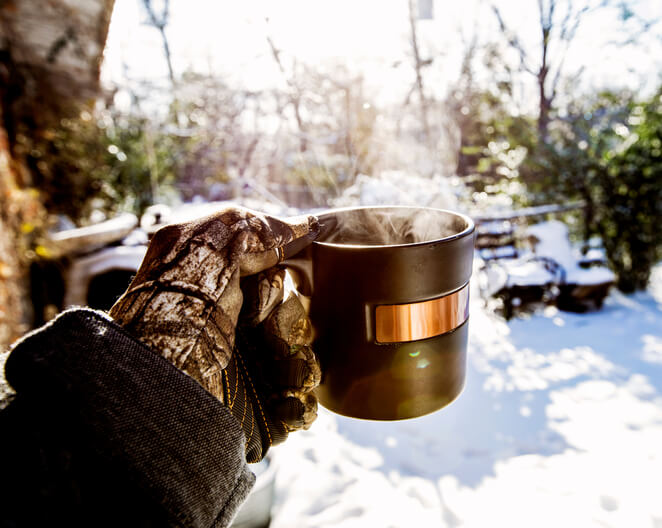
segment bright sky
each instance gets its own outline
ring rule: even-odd
[[[399,97],[412,85],[413,73],[409,57],[407,0],[244,0],[240,2],[225,0],[171,0],[170,24],[167,29],[175,70],[180,73],[188,69],[220,75],[229,82],[255,90],[282,82],[266,41],[267,35],[271,35],[287,63],[293,57],[315,65],[329,60],[362,71],[377,100]],[[584,62],[588,65],[586,79],[595,84],[636,88],[646,84],[653,86],[660,82],[659,73],[662,69],[662,46],[659,39],[660,26],[646,39],[647,44],[639,49],[604,47],[605,40],[618,36],[620,26],[605,17],[595,18],[583,25],[566,64],[572,70]],[[439,57],[426,72],[428,85],[443,87],[457,77],[461,53],[475,31],[482,37],[494,35],[496,25],[487,2],[482,0],[463,0],[459,2],[435,0],[435,19],[418,22],[419,36],[425,55]],[[159,81],[166,78],[166,67],[158,31],[144,24],[146,19],[141,0],[116,0],[107,46],[103,77],[104,81],[122,85],[127,79]],[[507,21],[532,46],[537,40],[537,3],[530,0],[496,0]],[[647,16],[662,19],[662,2],[658,0],[639,0]]]

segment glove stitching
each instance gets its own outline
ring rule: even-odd
[[[242,384],[242,388],[244,397],[244,404],[242,410],[242,415],[240,423],[241,423],[242,429],[245,422],[248,407],[249,403],[248,396],[245,385]],[[252,432],[253,434],[252,428],[248,439],[249,441],[252,436]],[[241,374],[237,371],[236,376],[237,374],[237,377]],[[235,395],[236,397],[236,392]]]
[[[223,391],[224,401],[229,409],[232,410],[232,405],[230,402],[229,384],[227,380],[227,374],[225,369],[224,368],[221,372],[221,376],[223,381],[222,387],[223,385]]]
[[[239,374],[237,365],[235,360],[235,382],[234,395],[232,398],[232,406],[234,406],[234,402],[236,401],[236,397],[238,392],[238,386]]]
[[[273,443],[268,425],[265,414],[258,396],[257,392],[254,387],[252,380],[246,368],[240,355],[235,351],[236,356],[241,364],[242,370],[246,373],[246,377],[249,382],[254,395],[255,395],[255,402],[257,403],[265,428],[269,441],[269,445],[272,445]]]
[[[243,409],[243,413],[241,422],[242,428],[245,421],[247,411],[249,403],[248,395],[244,384],[243,388],[245,403]],[[248,435],[247,440],[247,445],[253,437],[255,426],[255,421],[254,417],[251,421],[251,429]]]

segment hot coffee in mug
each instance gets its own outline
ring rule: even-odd
[[[312,290],[310,316],[315,332],[314,349],[320,360],[323,380],[315,391],[321,404],[334,412],[351,417],[381,420],[412,418],[438,410],[456,398],[464,386],[468,329],[469,280],[471,275],[474,243],[474,223],[464,215],[444,210],[410,207],[364,207],[333,210],[318,216],[323,230],[308,252],[312,261]]]

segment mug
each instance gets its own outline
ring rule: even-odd
[[[468,329],[469,281],[471,275],[474,245],[474,222],[467,216],[450,211],[427,208],[393,206],[347,208],[328,211],[318,216],[322,227],[320,235],[307,252],[313,269],[306,274],[312,284],[310,315],[315,337],[313,347],[320,360],[322,379],[316,394],[321,405],[341,415],[374,420],[393,420],[417,417],[438,410],[454,400],[464,387]]]

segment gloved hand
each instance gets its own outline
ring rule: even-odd
[[[191,222],[166,226],[155,233],[136,276],[125,293],[110,310],[111,317],[149,347],[196,380],[229,408],[245,432],[247,461],[261,461],[270,446],[283,441],[291,431],[308,428],[316,416],[317,403],[312,391],[320,381],[319,365],[311,349],[312,333],[307,315],[296,294],[290,291],[284,299],[286,272],[278,264],[312,242],[320,230],[316,217],[305,216],[281,220],[245,209],[229,208],[211,216]]]

